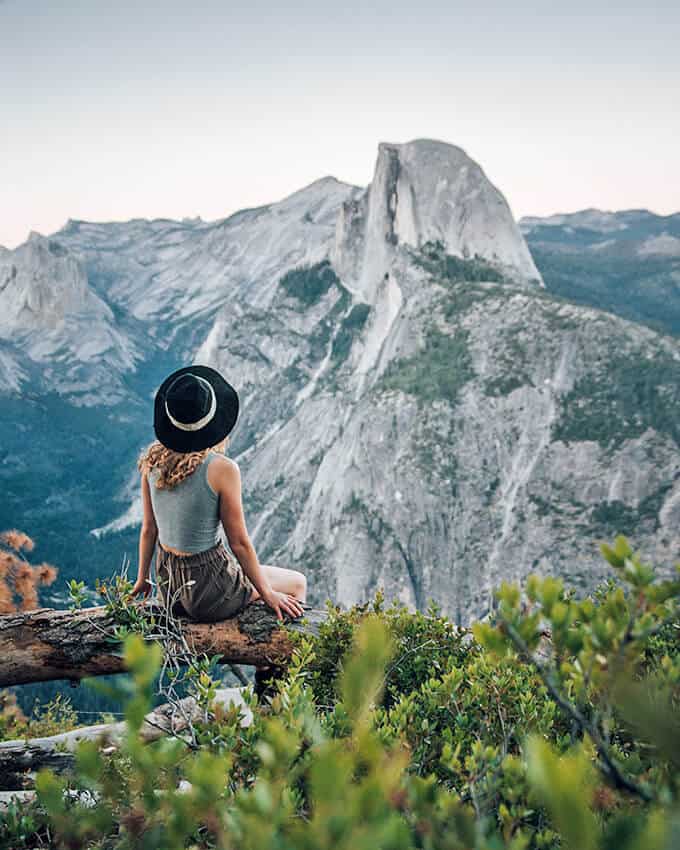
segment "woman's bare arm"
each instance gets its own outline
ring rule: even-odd
[[[152,587],[149,581],[151,562],[158,535],[158,530],[152,506],[148,480],[146,474],[142,473],[141,478],[141,487],[143,511],[143,517],[139,540],[139,559],[137,580],[131,593],[145,596],[150,595]]]
[[[236,462],[229,458],[224,458],[218,465],[219,476],[218,480],[220,500],[220,515],[230,548],[266,604],[275,610],[280,619],[282,611],[294,617],[301,613],[301,607],[294,597],[274,590],[260,564],[246,527],[242,503],[242,495],[240,470]]]

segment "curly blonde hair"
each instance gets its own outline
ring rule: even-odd
[[[143,450],[137,461],[137,467],[142,474],[148,474],[152,468],[158,468],[160,473],[155,484],[157,489],[171,489],[194,472],[203,461],[210,450],[216,449],[229,441],[229,436],[214,446],[198,451],[186,453],[182,453],[171,450],[156,440]]]

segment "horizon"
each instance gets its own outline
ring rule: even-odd
[[[329,179],[348,185],[364,188],[368,185],[352,184],[342,180],[334,175],[326,174],[277,199],[255,206],[238,208],[216,218],[206,219],[200,215],[172,217],[164,216],[135,216],[117,219],[84,219],[69,217],[53,231],[47,232],[31,229],[26,236],[14,245],[9,246],[0,242],[0,247],[12,250],[26,243],[34,233],[43,237],[55,236],[72,222],[97,225],[118,225],[141,221],[149,223],[163,221],[182,224],[197,221],[207,225],[214,225],[226,221],[233,216],[249,210],[256,210],[281,203],[293,195],[308,188],[318,182]],[[633,207],[618,209],[606,209],[599,207],[583,207],[572,210],[558,210],[541,215],[526,214],[521,216],[515,216],[515,220],[518,224],[524,219],[546,219],[554,217],[575,215],[588,212],[596,212],[604,214],[618,214],[636,212],[649,213],[657,217],[666,218],[680,214],[680,205],[678,209],[667,213],[660,213],[647,207]]]
[[[95,222],[196,218],[217,222],[239,211],[275,203],[326,174],[351,185],[366,186],[371,180],[377,147],[382,140],[437,139],[463,148],[507,199],[515,219],[596,210],[647,209],[662,217],[678,211],[680,167],[675,151],[680,115],[669,107],[680,88],[680,7],[657,1],[651,9],[625,2],[575,0],[568,9],[544,10],[525,0],[508,7],[495,0],[424,1],[417,9],[395,0],[378,0],[369,8],[351,1],[340,8],[327,0],[301,0],[285,8],[264,0],[231,9],[217,0],[199,0],[189,9],[178,0],[84,4],[67,0],[55,6],[34,0],[0,1],[0,77],[3,81],[4,155],[0,160],[0,244],[12,249],[26,240],[30,231],[52,235],[70,219]]]

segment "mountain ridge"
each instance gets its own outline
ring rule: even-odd
[[[6,508],[44,528],[51,557],[62,551],[80,577],[87,577],[88,563],[108,564],[124,552],[136,556],[136,527],[141,518],[136,453],[153,439],[149,411],[155,389],[168,371],[190,362],[205,362],[221,370],[238,389],[243,404],[229,452],[242,465],[246,514],[261,562],[298,567],[308,573],[312,600],[361,601],[381,584],[390,596],[422,609],[432,597],[460,623],[486,613],[499,578],[522,578],[530,570],[562,572],[574,584],[590,588],[602,575],[594,537],[628,526],[659,562],[677,551],[680,492],[675,460],[678,446],[680,355],[677,341],[607,313],[555,297],[547,275],[541,276],[505,198],[461,148],[422,138],[401,144],[381,142],[372,182],[362,189],[326,176],[277,202],[212,223],[135,220],[124,224],[71,223],[52,237],[82,264],[89,287],[111,307],[113,326],[139,344],[141,358],[116,376],[127,391],[108,410],[75,408],[78,397],[67,392],[31,406],[22,443],[11,432],[20,409],[29,410],[20,390],[10,389],[0,430],[9,446],[0,462],[0,478],[13,499]],[[31,486],[30,467],[20,445],[47,440],[54,472],[46,485],[54,512],[43,519],[19,491]],[[54,485],[65,466],[79,465],[63,493]],[[0,346],[0,373],[13,348]],[[48,436],[41,429],[47,416],[56,423]],[[82,555],[74,549],[90,530]]]
[[[625,211],[613,213],[587,210],[580,213],[539,218],[521,219],[520,226],[549,289],[554,293],[581,303],[602,308],[618,315],[644,323],[663,333],[680,334],[680,212],[662,217],[648,211]]]

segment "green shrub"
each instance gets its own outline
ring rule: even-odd
[[[348,612],[327,604],[327,620],[322,623],[313,642],[313,651],[305,668],[306,683],[310,688],[319,711],[334,709],[338,697],[338,684],[343,662],[353,642],[356,628],[369,613],[380,615],[390,634],[395,646],[394,657],[386,669],[385,686],[381,703],[382,707],[390,707],[405,694],[411,693],[434,676],[440,676],[453,664],[474,650],[464,643],[464,634],[432,606],[424,613],[410,611],[396,602],[385,608],[383,596],[379,592],[371,603],[353,606]],[[309,639],[295,635],[292,639],[303,645],[309,645]]]
[[[396,604],[386,608],[381,597],[345,612],[332,608],[318,637],[297,636],[294,657],[270,699],[260,703],[252,693],[245,695],[255,717],[248,728],[240,726],[240,710],[213,705],[194,747],[175,737],[142,746],[138,732],[152,697],[161,661],[160,647],[127,633],[123,648],[133,684],[125,710],[127,729],[119,752],[106,756],[91,742],[79,745],[75,772],[59,777],[47,769],[37,775],[38,802],[10,808],[0,816],[0,846],[18,849],[39,846],[125,850],[238,847],[247,850],[351,850],[355,848],[399,850],[673,850],[680,821],[680,744],[679,581],[657,582],[652,569],[635,555],[623,537],[602,550],[617,577],[588,598],[578,599],[556,579],[531,577],[525,587],[503,585],[494,621],[475,625],[472,633],[454,628],[435,608],[416,614]],[[213,687],[204,669],[200,673],[206,695]]]
[[[36,702],[31,716],[27,717],[18,708],[15,695],[9,691],[0,691],[0,741],[24,738],[34,738],[45,737],[78,727],[78,715],[72,705],[69,697],[62,694],[58,694],[50,700],[42,704]]]

